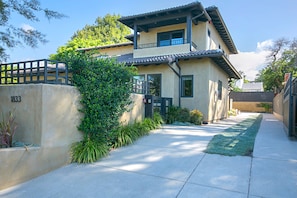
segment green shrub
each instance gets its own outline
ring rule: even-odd
[[[176,121],[177,121],[178,116],[180,109],[181,108],[176,106],[172,106],[168,108],[168,111],[166,119],[166,123],[171,124]]]
[[[191,111],[190,114],[190,122],[196,125],[201,125],[202,119],[203,121],[203,116],[202,112],[198,111],[200,110],[195,109]]]
[[[170,124],[174,123],[175,121],[184,122],[189,122],[190,120],[190,113],[189,109],[185,108],[183,108],[175,106],[170,106],[172,107],[169,107],[166,120],[167,123]]]
[[[148,135],[150,131],[160,127],[163,122],[161,115],[158,113],[154,113],[154,119],[146,118],[141,122],[137,122],[131,125],[121,126],[114,130],[112,134],[113,137],[111,141],[111,147],[116,148],[124,146],[131,144],[135,141],[141,137],[145,135]]]
[[[12,147],[12,139],[15,133],[17,126],[15,122],[15,117],[14,112],[10,111],[9,112],[6,120],[5,117],[3,113],[2,114],[2,120],[0,123],[0,148],[3,147]]]
[[[156,112],[154,112],[153,119],[154,122],[156,127],[159,128],[163,123],[164,125],[164,122],[162,116],[161,117],[160,113]]]
[[[228,116],[236,116],[238,114],[238,110],[236,109],[232,109],[228,111]]]
[[[66,53],[64,57],[61,58],[66,62],[71,70],[73,75],[72,79],[74,84],[78,89],[81,95],[81,111],[83,115],[81,122],[78,129],[84,133],[87,138],[73,147],[74,158],[73,161],[84,163],[91,162],[99,156],[105,156],[106,147],[111,139],[113,139],[111,132],[120,127],[119,118],[129,105],[131,103],[130,98],[132,84],[131,80],[136,71],[135,67],[128,67],[123,64],[119,64],[113,59],[98,59],[92,56],[92,54],[76,53]],[[99,136],[100,141],[96,142]]]
[[[189,122],[190,120],[190,113],[189,109],[185,108],[180,108],[179,111],[177,119],[177,121],[182,122]]]
[[[71,149],[72,151],[72,162],[83,163],[91,163],[95,162],[101,158],[107,156],[109,152],[109,147],[106,143],[106,142],[101,140],[101,141],[97,139],[92,139],[88,137],[86,138],[85,138],[81,141],[73,144]]]

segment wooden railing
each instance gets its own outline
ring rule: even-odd
[[[62,62],[49,60],[45,59],[40,60],[26,61],[21,62],[9,63],[0,65],[1,73],[0,80],[0,84],[29,84],[36,83],[55,84],[59,84],[72,85],[71,76],[69,73],[67,64]]]

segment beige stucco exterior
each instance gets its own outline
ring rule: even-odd
[[[267,111],[268,110],[263,107],[261,102],[237,102],[239,101],[235,102],[233,100],[233,102],[232,104],[234,109],[237,109],[243,112],[261,112],[272,113],[272,107],[271,109]],[[268,104],[272,106],[274,104],[271,102],[266,102],[264,103]]]
[[[225,52],[225,55],[229,56],[230,52],[225,43],[220,36],[218,32],[215,28],[213,24],[211,22],[207,22],[206,24],[205,22],[205,29],[206,37],[205,35],[206,41],[206,49],[219,49],[219,48]],[[208,29],[210,32],[210,37],[208,37]]]
[[[72,86],[60,85],[36,84],[22,84],[20,85],[12,85],[0,86],[0,112],[4,115],[13,110],[16,117],[17,129],[13,141],[23,142],[32,146],[24,147],[0,148],[0,190],[20,183],[28,180],[60,167],[70,162],[70,147],[72,143],[82,140],[82,133],[76,129],[80,122],[82,115],[79,111],[80,105],[80,95],[76,88]],[[138,94],[131,95],[132,104],[128,107],[129,111],[124,113],[120,120],[123,124],[132,123],[136,121],[141,121],[144,117],[144,110],[143,95]],[[11,102],[11,96],[21,97],[19,102]],[[2,120],[2,114],[0,119]]]
[[[136,122],[139,122],[143,120],[145,116],[145,110],[144,112],[145,105],[143,101],[144,95],[142,94],[133,94],[130,96],[132,102],[127,109],[127,111],[123,113],[123,114],[120,119],[120,123],[122,123],[122,125],[132,124]]]
[[[166,97],[173,98],[173,104],[177,105],[181,104],[181,107],[185,107],[191,109],[199,109],[204,115],[204,121],[210,122],[221,119],[226,118],[229,106],[228,87],[228,83],[229,77],[227,73],[221,69],[221,65],[212,61],[207,55],[204,56],[203,52],[209,50],[222,50],[224,53],[224,58],[228,58],[230,52],[227,45],[220,35],[214,24],[211,20],[199,21],[195,24],[192,19],[191,28],[191,33],[189,34],[187,29],[188,25],[187,22],[173,25],[167,25],[159,27],[155,26],[139,33],[137,37],[137,49],[132,49],[133,59],[142,58],[144,59],[149,57],[179,54],[189,54],[194,51],[199,51],[203,54],[202,58],[184,59],[177,60],[181,70],[181,75],[193,75],[193,97],[180,97],[180,90],[179,77],[172,70],[168,64],[172,64],[176,71],[179,72],[176,62],[172,63],[165,63],[146,65],[137,64],[139,75],[144,75],[147,81],[147,74],[161,74],[161,96]],[[161,47],[158,46],[158,34],[166,32],[180,31],[183,30],[183,38],[186,42],[184,44],[163,46]],[[222,84],[222,97],[218,98],[219,89],[218,88],[219,80]],[[191,35],[191,40],[193,44],[187,42],[190,40],[185,37]],[[231,52],[236,54],[236,49]],[[125,50],[120,54],[126,54]],[[160,16],[160,21],[162,21],[162,16]],[[227,29],[225,33],[229,34]],[[115,48],[109,48],[112,50]]]
[[[193,75],[194,82],[193,83],[193,97],[181,97],[181,106],[187,108],[191,110],[196,109],[200,110],[204,116],[204,121],[213,121],[225,118],[227,117],[228,103],[228,86],[227,75],[217,66],[209,59],[205,58],[205,59],[194,60],[184,61],[180,61],[179,64],[181,68],[181,75]],[[158,65],[138,66],[138,71],[140,75],[146,75],[145,78],[147,78],[147,74],[162,74],[161,85],[161,97],[169,97],[173,98],[173,104],[177,106],[179,102],[179,77],[165,64]],[[218,80],[222,81],[222,91],[223,91],[221,100],[217,100],[218,84]]]
[[[103,56],[106,55],[110,56],[111,57],[112,57],[124,54],[128,54],[133,52],[133,44],[129,45],[128,45],[113,47],[109,47],[97,49],[98,53]]]
[[[35,145],[26,147],[0,149],[0,170],[1,174],[0,181],[0,189],[20,183],[47,172],[62,166],[69,162],[69,149],[71,144],[78,141],[82,138],[82,134],[77,129],[81,116],[78,110],[79,106],[79,94],[76,88],[70,86],[35,84],[29,85],[0,86],[0,112],[6,115],[8,111],[14,110],[15,112],[17,127],[13,140]],[[11,96],[21,96],[21,102],[11,102]]]

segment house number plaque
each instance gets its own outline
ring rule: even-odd
[[[21,102],[21,96],[11,96],[11,102]]]

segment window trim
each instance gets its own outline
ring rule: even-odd
[[[222,92],[223,88],[222,90],[223,85],[222,87],[222,81],[220,80],[218,80],[218,92],[217,96],[218,100],[222,100]]]
[[[181,97],[186,98],[190,98],[194,97],[194,75],[182,75],[181,78]],[[191,88],[192,86],[191,94],[190,96],[186,96],[185,94],[184,87],[185,89],[185,84],[183,78],[184,78],[186,77],[191,77],[192,83]]]
[[[184,29],[179,29],[181,30],[177,30],[165,32],[161,32],[157,33],[157,46],[159,47],[170,46],[177,45],[181,45],[179,44],[172,44],[172,38],[173,40],[172,35],[175,33],[182,33],[182,43],[180,44],[184,44],[185,42],[185,35],[184,31],[185,33]],[[169,39],[170,43],[169,45],[160,45],[160,43],[161,39],[159,38],[163,35],[169,35]]]
[[[160,75],[160,95],[156,97],[162,97],[162,73],[152,73],[150,74],[146,74],[146,77],[148,89],[148,94],[152,95],[150,89],[151,91],[150,87],[149,76],[152,75]]]

